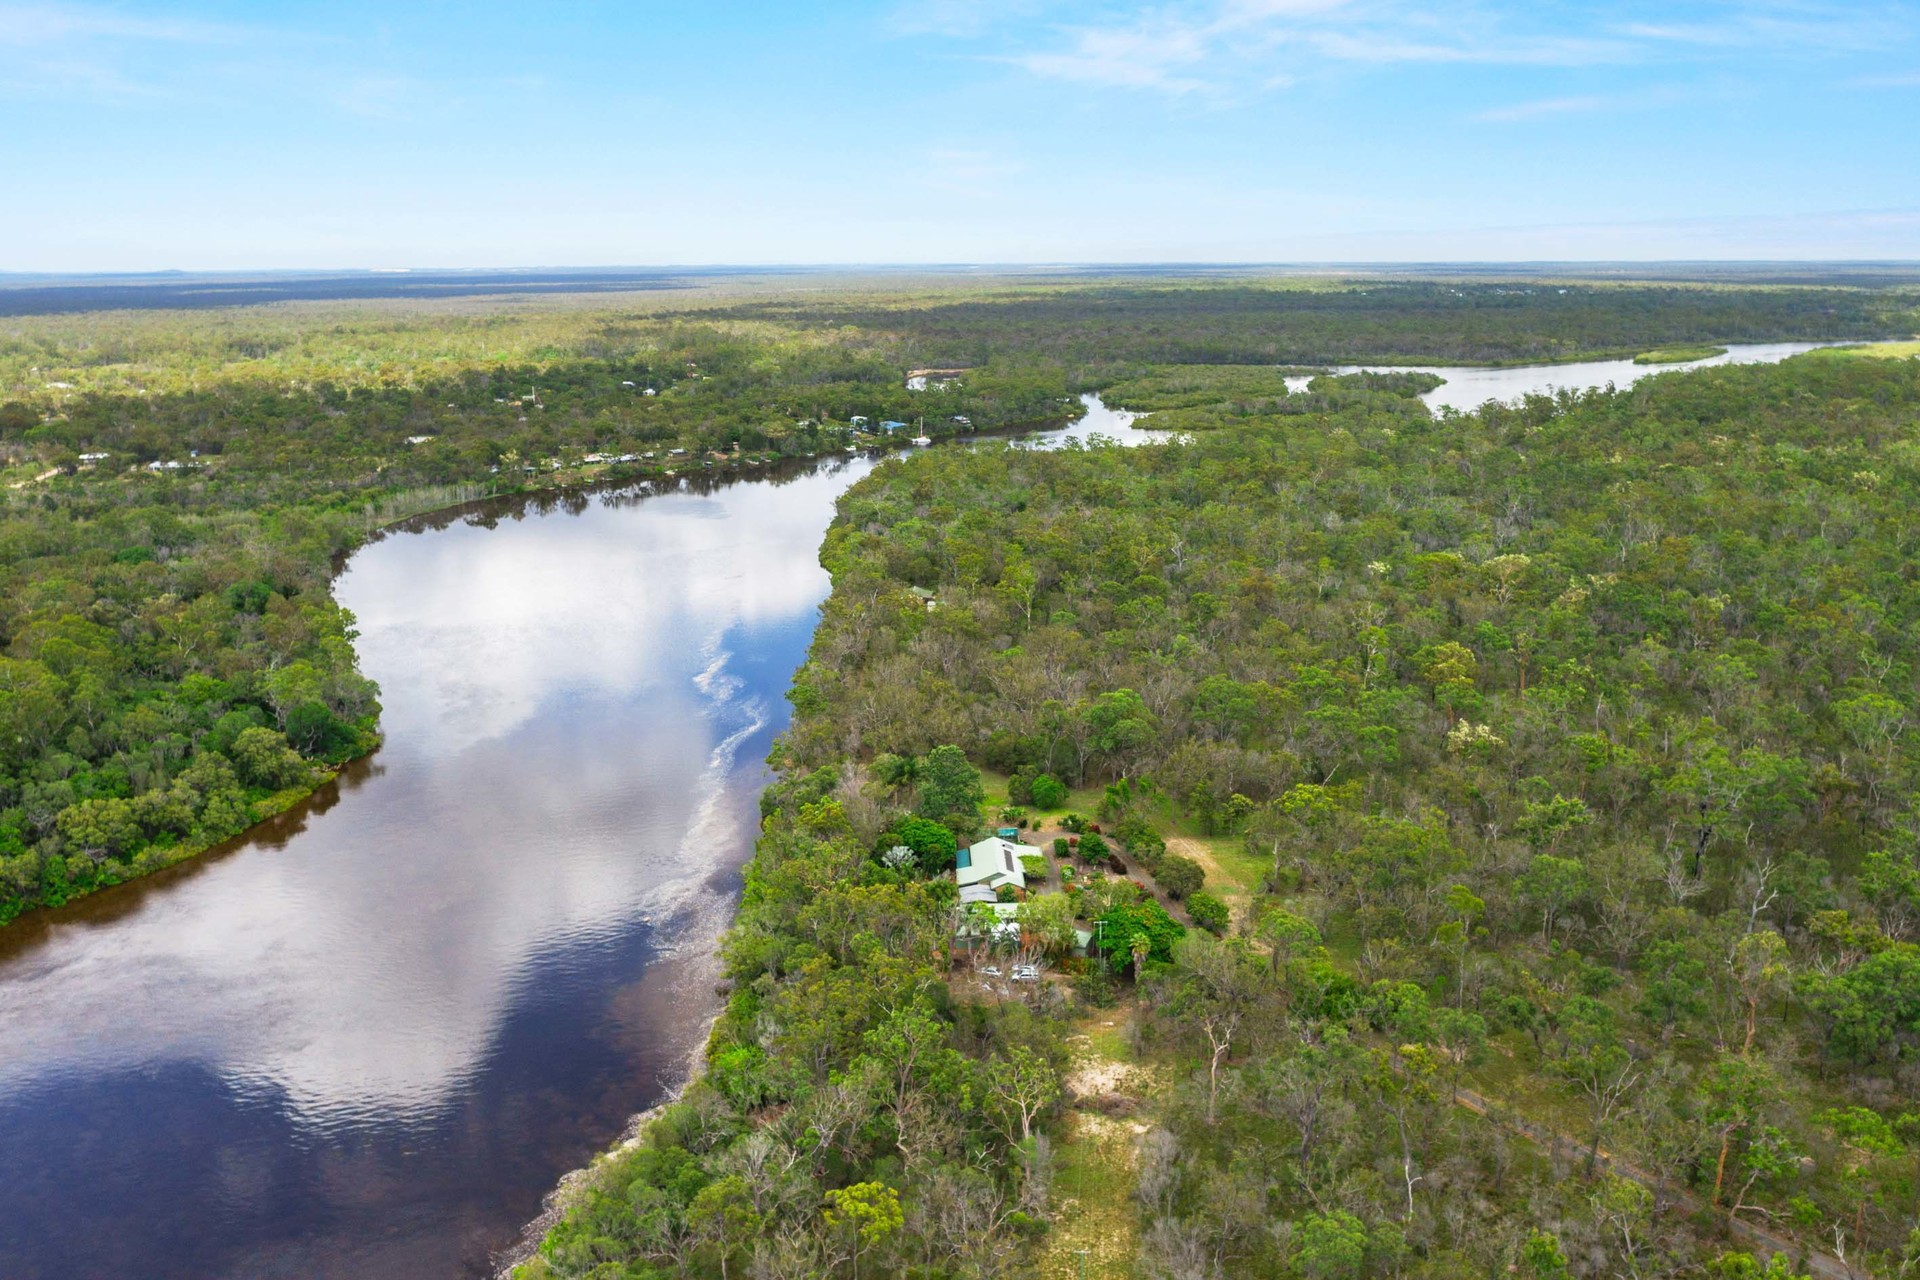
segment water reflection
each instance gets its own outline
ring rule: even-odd
[[[314,803],[227,855],[77,905],[0,939],[0,1272],[14,1278],[102,1274],[440,1276],[482,1266],[562,1172],[605,1143],[676,1068],[713,1004],[706,952],[731,900],[732,876],[749,848],[763,760],[828,582],[815,557],[836,496],[870,464],[854,458],[778,479],[594,496],[569,494],[438,518],[358,552],[337,587],[360,621],[362,667],[382,685],[388,746]]]
[[[1531,394],[1551,394],[1560,389],[1587,391],[1611,385],[1623,388],[1647,376],[1668,371],[1738,363],[1771,363],[1829,344],[1800,342],[1731,345],[1723,354],[1701,360],[1663,365],[1640,365],[1625,359],[1497,368],[1430,366],[1401,366],[1395,368],[1437,374],[1447,381],[1421,398],[1436,415],[1448,409],[1469,413],[1489,401],[1509,403]],[[1308,379],[1287,378],[1289,390],[1303,390]],[[1342,366],[1336,373],[1358,372],[1379,366]]]

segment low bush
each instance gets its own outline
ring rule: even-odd
[[[1200,890],[1205,882],[1205,871],[1196,861],[1183,855],[1169,854],[1160,859],[1152,873],[1156,882],[1172,899],[1181,900]]]
[[[1196,891],[1189,895],[1185,904],[1189,915],[1195,925],[1217,936],[1224,935],[1230,923],[1230,912],[1224,901],[1212,894],[1204,891]]]

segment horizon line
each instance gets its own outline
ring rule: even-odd
[[[137,269],[47,270],[0,269],[0,283],[19,281],[178,279],[184,277],[246,277],[356,275],[386,276],[466,274],[591,273],[815,272],[828,271],[880,272],[937,271],[1065,272],[1095,270],[1323,270],[1488,267],[1538,268],[1543,267],[1899,267],[1920,269],[1920,256],[1903,258],[1733,257],[1607,258],[1468,258],[1209,260],[1205,259],[874,262],[833,262],[552,263],[525,265],[426,265],[399,267],[344,265],[301,267],[157,267]]]

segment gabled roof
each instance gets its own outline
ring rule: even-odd
[[[982,882],[996,886],[1003,884],[1025,887],[1026,879],[1021,857],[1041,854],[1039,849],[1023,845],[995,836],[980,841],[956,853],[956,877],[962,885]]]

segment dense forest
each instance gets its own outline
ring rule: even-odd
[[[823,298],[673,312],[657,297],[612,310],[602,303],[309,306],[11,317],[0,328],[0,826],[0,922],[171,862],[232,835],[308,791],[329,767],[377,741],[377,693],[354,670],[351,625],[326,592],[337,560],[382,523],[490,494],[764,462],[1057,418],[1073,410],[1072,393],[1115,380],[1112,352],[1161,365],[1190,358],[1194,341],[1307,324],[1386,357],[1451,350],[1432,336],[1436,314],[1463,308],[1500,316],[1480,354],[1520,359],[1548,332],[1562,351],[1621,340],[1671,304],[1691,318],[1657,329],[1663,337],[1853,335],[1911,331],[1912,298],[1897,290],[1514,286],[1082,285],[1003,299],[993,285],[918,295],[907,305]],[[934,332],[954,322],[1026,336],[930,392],[909,389],[905,378]],[[1386,407],[1405,404],[1380,389],[1334,389],[1343,405],[1364,391]],[[783,310],[779,323],[745,311]]]
[[[1373,281],[1313,283],[1226,282],[1203,287],[1148,282],[1105,286],[1010,286],[980,295],[754,301],[714,311],[715,316],[773,321],[812,328],[845,326],[897,335],[907,361],[917,364],[984,364],[1001,359],[1044,359],[1083,369],[1132,364],[1535,363],[1599,355],[1636,355],[1649,349],[1705,342],[1848,339],[1909,333],[1920,295],[1915,289],[1775,288],[1595,284],[1581,281]]]
[[[378,693],[355,669],[352,620],[328,595],[338,560],[377,528],[414,513],[524,489],[753,465],[835,449],[902,443],[919,428],[938,435],[1060,417],[1072,406],[1060,370],[1027,366],[974,372],[963,386],[917,394],[867,340],[741,335],[726,327],[566,314],[527,316],[507,339],[492,320],[443,317],[330,326],[269,313],[255,320],[137,315],[91,326],[66,316],[11,336],[0,361],[17,398],[0,403],[0,788],[0,923],[169,864],[232,836],[310,791],[333,766],[377,742]],[[878,425],[892,417],[910,425],[887,437]],[[519,358],[487,359],[490,346]]]
[[[1136,448],[942,450],[884,466],[848,494],[822,555],[835,584],[805,669],[727,963],[731,992],[700,1078],[624,1151],[602,1162],[528,1275],[1071,1275],[1085,1245],[1102,1275],[1359,1277],[1894,1276],[1920,1272],[1920,753],[1915,740],[1920,362],[1821,356],[1660,376],[1626,389],[1430,418],[1404,385],[1318,384],[1315,410],[1227,415],[1186,441]],[[1071,978],[1022,986],[990,979],[956,951],[957,906],[944,849],[1005,822],[1081,831],[1067,890],[1029,895],[1017,947]],[[1093,959],[1076,949],[1063,915],[1099,932]]]
[[[353,621],[328,594],[340,557],[392,521],[494,494],[729,468],[1059,419],[1091,388],[1175,431],[1168,443],[1041,452],[986,442],[885,465],[848,495],[821,555],[834,577],[726,952],[727,994],[698,1082],[592,1176],[528,1269],[533,1276],[1061,1275],[1084,1247],[1106,1275],[1368,1277],[1920,1273],[1920,828],[1913,734],[1920,362],[1833,355],[1654,377],[1629,389],[1432,417],[1420,373],[1329,374],[1332,362],[1514,361],[1743,340],[1911,335],[1917,298],[1905,291],[1531,282],[1006,286],[704,305],[277,309],[7,319],[0,337],[0,923],[180,859],[289,804],[378,740],[378,691],[355,669]],[[1031,892],[963,906],[949,873],[957,843],[1002,828],[1039,842]]]

